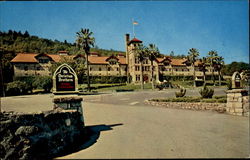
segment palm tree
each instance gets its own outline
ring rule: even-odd
[[[141,89],[144,89],[144,85],[143,72],[143,65],[142,65],[144,60],[145,60],[147,56],[146,57],[147,50],[146,52],[146,48],[147,47],[143,46],[143,44],[138,44],[137,46],[136,44],[135,51],[135,58],[137,58],[140,63],[140,70],[141,72],[140,77],[141,85]]]
[[[148,46],[147,51],[149,58],[149,59],[151,63],[151,77],[152,89],[154,89],[154,80],[155,82],[154,76],[154,72],[153,61],[155,61],[157,57],[158,57],[160,53],[159,54],[159,49],[154,45],[156,44],[149,44],[149,48]]]
[[[224,61],[223,60],[224,58],[220,56],[216,58],[215,63],[216,63],[215,66],[215,70],[218,71],[219,84],[221,87],[221,80],[222,74],[221,76],[221,71],[224,65]]]
[[[199,65],[199,70],[203,72],[203,79],[205,85],[206,79],[206,74],[207,68],[206,70],[207,64],[207,58],[205,57],[203,57],[200,64]]]
[[[191,48],[188,53],[188,56],[187,57],[189,62],[193,67],[193,83],[194,87],[196,87],[195,80],[196,76],[195,75],[195,63],[199,55],[199,53],[197,49],[193,48]]]
[[[86,55],[87,72],[87,77],[88,91],[92,90],[90,88],[89,70],[89,64],[88,57],[90,53],[90,46],[94,47],[95,39],[94,37],[91,37],[93,33],[94,32],[90,32],[89,29],[82,29],[81,27],[81,29],[77,34],[76,44],[84,50]]]
[[[211,50],[213,51],[209,51],[208,54],[210,56],[207,57],[208,61],[209,64],[212,71],[212,75],[213,83],[215,86],[215,81],[214,70],[216,62],[216,60],[218,57],[217,51]]]

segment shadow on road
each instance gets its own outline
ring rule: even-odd
[[[106,131],[113,130],[112,126],[113,127],[122,125],[124,124],[120,123],[118,124],[106,125],[104,124],[100,125],[88,126],[85,128],[87,132],[91,133],[89,135],[88,133],[89,139],[89,140],[84,143],[80,148],[81,150],[84,149],[85,149],[91,146],[95,143],[96,143],[98,138],[99,138],[100,134],[102,131]]]
[[[56,156],[57,157],[65,156],[69,154],[71,154],[77,152],[81,150],[83,150],[91,146],[96,143],[98,138],[99,138],[102,131],[108,131],[113,130],[113,127],[119,126],[124,124],[120,123],[119,124],[115,124],[107,125],[103,124],[99,125],[87,126],[85,127],[84,132],[80,138],[76,140],[76,143],[74,147]]]

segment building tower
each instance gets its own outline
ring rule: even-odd
[[[129,40],[129,34],[127,34],[125,35],[126,45],[126,53],[127,69],[127,76],[131,78],[129,81],[130,82],[135,82],[139,81],[139,78],[138,78],[140,74],[139,70],[138,72],[139,63],[140,62],[136,61],[135,54],[135,50],[134,50],[137,45],[141,43],[142,43],[142,41],[136,38],[134,38],[131,40]]]

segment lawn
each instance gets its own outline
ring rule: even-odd
[[[97,91],[99,92],[104,91],[108,91],[125,90],[139,90],[141,89],[141,85],[139,84],[129,84],[121,83],[123,84],[116,83],[118,84],[91,84],[91,87],[93,91]],[[144,89],[152,89],[151,84],[152,83],[148,83],[144,84]],[[85,90],[85,89],[87,86],[87,84],[80,84],[79,87],[81,89]]]
[[[184,81],[180,80],[172,81],[173,80],[169,81],[173,84],[171,85],[176,85],[181,86],[185,88],[193,88],[193,82],[192,80],[188,80]],[[221,81],[221,84],[223,85],[219,86],[219,82],[217,81],[215,82],[217,88],[218,87],[227,87],[227,82],[225,81]],[[214,86],[213,83],[213,81],[211,80],[207,81],[206,80],[206,85],[209,86]],[[198,86],[200,87],[196,87],[198,88],[202,88],[204,86]]]

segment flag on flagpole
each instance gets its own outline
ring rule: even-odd
[[[137,21],[133,21],[133,25],[138,25],[138,22]]]

